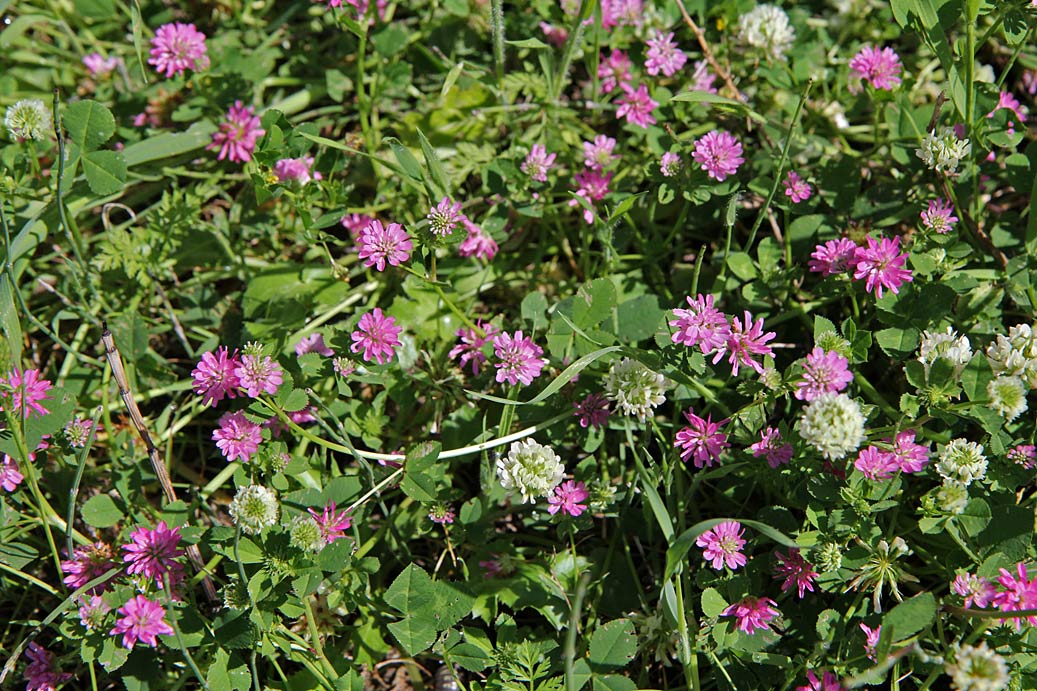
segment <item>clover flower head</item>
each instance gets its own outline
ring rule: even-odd
[[[641,84],[636,89],[627,84],[621,84],[624,95],[617,100],[618,107],[616,113],[617,119],[624,119],[631,124],[646,129],[651,125],[656,123],[656,119],[652,116],[652,112],[659,104],[650,97],[646,84]]]
[[[776,608],[776,603],[769,598],[747,597],[732,604],[723,611],[721,616],[731,616],[736,618],[736,628],[751,636],[757,630],[770,630],[769,623],[781,613]]]
[[[72,673],[58,672],[55,668],[55,660],[54,655],[35,642],[30,642],[26,649],[26,658],[28,662],[24,671],[24,677],[27,681],[26,691],[52,691],[65,682],[73,678]]]
[[[838,460],[858,449],[865,436],[864,424],[865,420],[856,401],[845,394],[826,393],[817,397],[805,407],[799,422],[799,435],[828,460]]]
[[[923,331],[919,349],[918,361],[922,363],[927,376],[931,366],[937,359],[942,358],[954,365],[956,375],[959,376],[972,357],[971,345],[967,336],[958,334],[952,327],[946,327],[944,332],[935,332]]]
[[[228,111],[217,132],[212,135],[212,141],[206,148],[210,150],[219,150],[218,160],[228,159],[232,162],[244,163],[250,161],[257,144],[259,137],[266,133],[260,126],[260,120],[252,106],[245,106],[239,99]]]
[[[617,143],[615,139],[606,135],[597,135],[593,141],[586,141],[582,143],[582,147],[584,154],[584,163],[586,168],[597,171],[602,171],[606,168],[610,167],[619,157],[612,154]]]
[[[741,550],[745,546],[746,542],[742,537],[744,530],[738,521],[724,521],[706,531],[696,539],[696,545],[703,549],[703,558],[717,570],[722,570],[725,566],[734,571],[747,563],[747,559]]]
[[[883,480],[893,476],[899,469],[899,465],[892,454],[874,446],[869,446],[859,451],[854,467],[870,480]]]
[[[680,156],[676,153],[667,151],[662,156],[660,160],[660,172],[665,177],[673,177],[678,174],[682,166]]]
[[[649,75],[657,75],[661,72],[668,77],[672,76],[682,68],[687,60],[686,54],[680,49],[675,41],[673,32],[666,33],[657,32],[646,41],[647,47],[645,67]]]
[[[499,249],[497,242],[480,226],[465,217],[462,222],[466,229],[466,237],[458,246],[458,255],[462,257],[475,257],[487,261],[491,261]]]
[[[870,235],[866,237],[867,247],[856,247],[854,261],[854,279],[865,279],[867,292],[874,292],[877,298],[881,298],[885,289],[889,289],[896,295],[899,291],[901,284],[913,281],[912,271],[903,267],[909,254],[900,252],[900,238],[896,237],[892,239],[882,238],[877,241]]]
[[[946,484],[955,484],[967,488],[972,482],[984,479],[987,471],[988,461],[984,454],[984,447],[977,443],[958,438],[951,441],[941,449],[935,468]]]
[[[645,421],[657,406],[663,403],[668,382],[664,376],[651,370],[639,361],[624,357],[620,362],[614,362],[604,380],[604,386],[607,398],[615,403],[624,414],[637,417],[640,421]]]
[[[448,354],[448,358],[459,358],[459,365],[462,369],[470,362],[473,375],[478,375],[483,364],[487,361],[487,357],[482,350],[486,344],[492,342],[493,338],[500,330],[492,324],[478,320],[475,325],[482,330],[483,336],[474,328],[464,327],[456,331],[455,335],[459,338],[460,342],[451,349]]]
[[[520,382],[524,385],[528,385],[541,374],[542,370],[548,361],[542,357],[544,350],[521,331],[516,331],[513,335],[503,332],[496,334],[493,339],[494,352],[498,362],[494,364],[497,369],[496,376],[496,381],[500,383],[506,382],[512,385],[516,385]]]
[[[798,548],[789,548],[786,554],[775,550],[774,555],[777,560],[774,579],[784,579],[780,589],[785,593],[795,587],[801,600],[807,591],[814,592],[814,582],[818,575],[813,566],[803,557]]]
[[[236,525],[240,526],[243,532],[252,535],[261,533],[263,530],[276,524],[279,518],[280,508],[276,492],[261,485],[250,485],[239,488],[229,508],[229,512]]]
[[[53,122],[51,111],[41,99],[22,99],[8,107],[5,114],[4,125],[11,137],[17,139],[43,140],[49,137]]]
[[[261,427],[247,418],[241,410],[224,414],[219,421],[219,428],[213,431],[212,438],[228,462],[239,460],[246,464],[257,450],[262,440]]]
[[[553,167],[557,154],[553,153],[549,154],[543,144],[534,144],[521,165],[519,169],[533,180],[539,182],[547,182],[547,172]]]
[[[715,352],[724,347],[731,332],[731,328],[727,317],[714,306],[714,296],[698,294],[695,298],[687,296],[688,309],[678,308],[673,310],[676,319],[667,322],[677,330],[671,335],[671,341],[690,347],[698,346],[703,354]]]
[[[270,357],[263,355],[259,352],[252,354],[247,352],[241,356],[239,365],[235,368],[234,372],[239,382],[240,389],[250,398],[257,398],[261,393],[274,394],[283,381],[283,371],[279,364]]]
[[[579,425],[583,428],[604,426],[608,419],[610,413],[608,404],[608,400],[602,393],[591,393],[578,402],[574,403],[574,414],[579,420]]]
[[[207,53],[206,36],[196,28],[194,24],[186,24],[177,22],[164,24],[157,29],[155,37],[151,39],[151,48],[148,64],[153,65],[158,73],[168,78],[183,74],[186,69],[196,71],[208,67],[210,63]]]
[[[793,204],[808,200],[812,194],[812,187],[794,171],[790,170],[787,174],[786,178],[783,182],[785,189],[785,194]]]
[[[811,401],[824,393],[837,393],[844,390],[853,379],[853,375],[848,368],[848,360],[837,352],[829,352],[816,346],[806,358],[803,379],[796,384],[797,388],[794,395],[798,400]]]
[[[367,268],[373,267],[378,271],[385,271],[386,265],[397,266],[409,260],[413,245],[409,236],[399,223],[390,223],[386,226],[380,221],[374,220],[361,230],[357,239],[358,255]]]
[[[299,515],[294,518],[289,528],[289,541],[290,545],[304,552],[313,553],[319,552],[328,544],[321,528],[317,521],[310,515]]]
[[[928,446],[916,443],[916,432],[912,430],[906,430],[897,434],[893,440],[886,439],[885,442],[893,444],[891,454],[900,472],[911,474],[920,472],[928,464],[930,452]]]
[[[953,662],[948,662],[945,670],[950,677],[956,691],[999,691],[1008,687],[1009,679],[1008,665],[1002,656],[988,647],[987,642],[983,641],[977,646],[960,643],[953,645]]]
[[[789,17],[780,7],[770,4],[761,4],[739,18],[737,40],[745,46],[758,51],[773,61],[780,60],[791,46],[795,38],[794,28],[790,24]]]
[[[128,564],[127,573],[134,575],[138,574],[149,580],[154,580],[162,588],[163,576],[168,573],[171,577],[171,581],[176,582],[182,577],[183,566],[176,560],[185,553],[178,546],[181,540],[178,527],[170,529],[164,521],[160,521],[153,529],[138,527],[130,535],[130,542],[122,545],[123,561]]]
[[[315,160],[311,155],[297,158],[287,158],[278,160],[275,164],[273,171],[279,182],[283,184],[291,182],[303,186],[312,180],[321,180],[323,176],[320,172],[312,170]]]
[[[589,492],[583,482],[566,481],[554,488],[554,493],[548,496],[548,512],[553,515],[560,511],[574,517],[580,516],[587,508],[585,503],[589,496]]]
[[[1037,446],[1030,444],[1019,444],[1008,451],[1006,455],[1008,460],[1027,469],[1033,469],[1037,464]]]
[[[47,394],[53,387],[50,381],[40,378],[40,370],[36,369],[21,370],[15,366],[6,377],[0,377],[0,410],[4,410],[4,405],[9,412],[20,413],[23,419],[27,419],[34,414],[38,416],[47,415],[49,412],[40,402],[52,398]]]
[[[974,574],[965,573],[957,575],[951,585],[951,589],[957,594],[964,598],[964,607],[970,607],[985,608],[992,602],[998,592],[996,586],[987,579]]]
[[[1026,395],[1028,390],[1021,377],[1006,375],[999,375],[988,383],[987,392],[991,408],[1003,417],[1006,421],[1010,422],[1027,410],[1028,405]]]
[[[464,215],[461,211],[462,207],[460,202],[456,202],[447,197],[443,197],[429,212],[426,216],[429,224],[429,230],[434,236],[444,237],[451,235],[460,223]]]
[[[808,269],[813,272],[820,272],[823,277],[851,273],[855,270],[857,245],[851,240],[847,238],[840,238],[834,240],[830,240],[821,245],[817,245],[811,256],[811,260],[808,264]]]
[[[942,199],[930,200],[927,209],[920,214],[923,227],[939,234],[945,234],[949,232],[959,220],[954,214],[955,209],[951,201]]]
[[[789,464],[793,454],[792,444],[783,441],[780,431],[772,426],[761,431],[761,439],[753,444],[748,448],[754,457],[764,456],[771,468],[776,468],[783,464]]]
[[[63,583],[71,589],[75,590],[103,575],[110,569],[116,565],[115,556],[111,546],[106,543],[98,541],[90,544],[77,547],[69,558],[61,562],[60,566],[64,575]],[[89,590],[88,594],[100,593],[108,587],[105,582]]]
[[[704,419],[696,415],[693,409],[689,409],[684,414],[689,424],[677,432],[674,442],[674,447],[681,449],[681,460],[686,462],[690,459],[697,468],[711,467],[714,461],[718,461],[721,453],[730,446],[726,435],[718,430],[728,421],[712,422],[711,415]]]
[[[306,509],[319,528],[324,541],[329,544],[346,537],[346,531],[352,527],[353,520],[348,509],[338,511],[335,501],[328,501],[320,514],[312,508]]]
[[[692,156],[706,171],[709,177],[719,182],[736,173],[740,166],[745,160],[742,155],[743,151],[741,144],[733,135],[724,130],[713,130],[695,141],[695,150]]]
[[[632,64],[626,53],[620,50],[613,49],[609,56],[601,55],[598,68],[598,77],[601,81],[601,90],[605,95],[615,90],[630,86]]]
[[[530,438],[512,443],[508,455],[498,459],[496,466],[498,478],[505,489],[516,490],[521,496],[524,503],[532,502],[539,497],[547,497],[562,480],[564,473],[564,467],[558,455],[549,447],[539,444]]]
[[[402,327],[397,325],[395,319],[391,316],[385,315],[379,307],[360,316],[356,330],[351,333],[352,344],[351,351],[355,353],[361,353],[364,360],[368,362],[373,361],[380,365],[388,363],[396,354],[395,348],[402,345],[399,337],[402,332]]]
[[[900,75],[902,68],[899,58],[895,51],[888,47],[879,48],[865,45],[850,61],[848,66],[861,79],[876,89],[891,91],[895,85],[901,83]]]
[[[939,173],[950,175],[954,175],[961,160],[969,156],[971,152],[971,142],[967,139],[959,139],[953,128],[945,126],[938,131],[934,130],[927,133],[920,146],[916,151],[916,155],[929,168]]]

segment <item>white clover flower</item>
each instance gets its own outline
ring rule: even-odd
[[[325,539],[320,526],[311,515],[299,515],[292,522],[290,530],[290,544],[303,551],[315,553],[321,551],[327,543]]]
[[[666,377],[651,370],[638,361],[626,357],[622,361],[613,364],[604,381],[606,396],[611,400],[616,402],[624,414],[635,416],[644,422],[654,409],[665,401]]]
[[[1000,691],[1008,686],[1009,678],[1008,667],[1002,656],[990,649],[985,641],[978,646],[974,646],[960,643],[954,646],[954,662],[946,665],[945,670],[951,677],[954,688],[958,691]]]
[[[858,449],[865,436],[864,424],[865,420],[857,403],[847,395],[827,393],[819,396],[806,406],[799,422],[799,435],[826,458],[831,460],[844,458],[848,454]]]
[[[1000,375],[988,383],[987,392],[990,402],[990,406],[1003,417],[1006,421],[1010,422],[1027,410],[1026,387],[1021,377]]]
[[[738,40],[743,44],[761,51],[772,60],[780,60],[795,39],[795,32],[789,21],[788,15],[778,6],[769,4],[761,4],[739,18],[738,27]]]
[[[52,126],[52,116],[50,111],[41,99],[22,99],[6,109],[4,124],[12,138],[43,140],[48,137]]]
[[[935,491],[935,505],[943,512],[950,515],[959,515],[964,512],[968,502],[969,497],[967,489],[962,486],[954,484],[943,485]]]
[[[923,331],[917,360],[922,363],[927,376],[932,363],[941,357],[954,365],[955,372],[959,376],[972,357],[971,345],[967,336],[959,335],[953,328],[947,327],[945,332],[935,332]]]
[[[984,447],[974,442],[970,442],[962,438],[958,438],[951,441],[941,449],[938,461],[935,465],[935,469],[947,484],[957,484],[967,488],[973,481],[982,480],[986,474],[988,462],[984,454]]]
[[[264,529],[275,525],[279,517],[279,505],[276,492],[261,485],[251,485],[239,488],[229,508],[229,512],[237,525],[247,534],[258,534]]]
[[[1002,334],[998,335],[994,342],[989,345],[986,352],[988,359],[995,374],[1021,377],[1029,388],[1037,390],[1037,330],[1025,323],[1010,328],[1007,336]]]
[[[953,175],[960,161],[971,153],[971,145],[968,139],[961,140],[957,138],[953,128],[944,126],[940,131],[938,136],[935,130],[928,133],[922,143],[921,147],[916,150],[916,154],[929,168],[941,173]]]
[[[558,455],[550,448],[542,445],[530,439],[512,443],[508,455],[497,460],[497,473],[502,486],[506,489],[519,491],[524,502],[531,502],[539,497],[547,496],[562,480],[564,473],[564,467]]]

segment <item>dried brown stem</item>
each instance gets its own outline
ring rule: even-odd
[[[707,41],[703,32],[689,14],[686,9],[682,0],[676,0],[678,6],[685,22],[695,35],[705,58],[715,72],[723,81],[728,92],[730,92],[724,95],[738,100],[740,92],[733,82],[730,75],[719,63],[716,59]]]

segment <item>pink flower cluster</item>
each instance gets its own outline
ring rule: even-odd
[[[368,268],[374,267],[378,271],[385,271],[387,264],[391,266],[398,266],[405,261],[409,260],[413,246],[410,237],[399,223],[391,223],[385,226],[379,220],[372,220],[360,232],[356,241],[358,249],[358,256]]]
[[[26,657],[28,663],[24,671],[24,677],[27,682],[26,691],[52,691],[65,682],[73,678],[71,674],[56,671],[54,655],[35,642],[30,642],[26,649]]]
[[[583,482],[566,481],[555,487],[553,494],[548,497],[548,512],[553,515],[561,511],[573,517],[578,517],[588,508],[584,502],[589,498],[589,494]]]
[[[881,298],[886,289],[898,295],[900,286],[913,280],[913,275],[910,269],[904,267],[908,254],[900,252],[900,238],[896,237],[891,240],[883,237],[877,241],[870,234],[866,238],[867,247],[860,247],[846,237],[828,241],[822,245],[817,246],[808,265],[810,271],[819,272],[824,276],[850,273],[855,280],[864,280],[866,290]]]
[[[696,545],[703,549],[703,558],[710,563],[715,570],[722,570],[725,566],[734,571],[747,563],[747,559],[741,550],[745,546],[746,542],[742,537],[744,530],[738,521],[725,521],[706,531],[696,539]]]
[[[171,585],[175,586],[183,577],[183,566],[177,559],[185,553],[178,547],[181,540],[178,527],[170,529],[164,521],[160,521],[153,529],[139,527],[130,533],[130,542],[122,546],[123,560],[128,565],[126,570],[129,575],[139,575],[162,588],[164,575],[168,574]]]
[[[207,54],[206,35],[196,29],[195,24],[185,24],[177,22],[163,25],[156,30],[156,35],[151,41],[151,49],[148,64],[153,65],[158,73],[163,74],[167,79],[177,75],[182,75],[186,69],[196,70],[208,68],[210,62]]]
[[[470,362],[473,375],[478,375],[482,366],[487,360],[487,355],[482,351],[485,345],[492,342],[494,336],[501,330],[492,324],[478,320],[474,328],[464,327],[457,330],[455,335],[459,337],[460,342],[449,351],[448,358],[460,358],[459,365],[462,369]],[[482,335],[477,330],[481,330]]]
[[[681,449],[681,460],[686,462],[690,459],[697,468],[711,467],[714,461],[718,460],[724,449],[730,446],[727,440],[727,435],[719,431],[720,427],[728,421],[712,422],[711,415],[704,419],[695,414],[693,408],[683,413],[689,424],[677,432],[673,446]]]
[[[228,111],[224,120],[220,123],[218,131],[213,134],[212,141],[206,148],[210,150],[219,150],[218,160],[228,159],[232,162],[244,163],[250,161],[258,140],[266,131],[260,127],[260,120],[252,106],[245,106],[239,99]]]
[[[348,509],[338,512],[335,501],[328,501],[320,514],[312,508],[307,508],[308,512],[319,527],[326,544],[330,544],[346,537],[345,531],[352,527],[352,517],[348,515]]]
[[[224,398],[236,398],[239,393],[243,393],[252,398],[256,398],[262,393],[274,394],[283,381],[283,372],[279,364],[270,357],[257,354],[249,354],[239,355],[237,348],[230,354],[226,346],[220,346],[215,353],[206,351],[192,373],[194,391],[203,397],[203,405],[214,406]]]
[[[512,335],[505,332],[498,333],[493,339],[494,353],[499,362],[495,362],[497,382],[515,385],[520,382],[525,385],[529,385],[533,379],[539,376],[547,361],[543,356],[543,349],[534,343],[530,337],[524,336],[520,329]]]
[[[547,182],[547,173],[553,166],[557,156],[555,153],[548,153],[545,146],[541,144],[534,144],[521,165],[519,169],[533,180],[539,182]]]
[[[783,441],[780,431],[772,427],[768,427],[761,431],[761,439],[750,446],[750,451],[754,457],[764,456],[771,468],[776,468],[780,465],[789,463],[793,454],[793,448],[791,444]]]
[[[936,200],[930,200],[927,209],[920,214],[923,227],[940,234],[947,234],[959,220],[954,214],[955,209],[949,200],[938,199]]]
[[[672,76],[682,68],[687,60],[686,54],[680,49],[675,41],[673,32],[667,33],[658,32],[646,41],[647,47],[645,67],[648,74],[653,75],[663,74],[668,77]]]
[[[280,183],[293,182],[303,186],[312,180],[322,180],[322,173],[313,171],[315,159],[311,156],[305,156],[298,158],[291,158],[281,159],[276,162],[274,168],[274,173]]]
[[[769,598],[760,598],[749,596],[731,605],[722,612],[722,616],[733,616],[736,621],[736,628],[751,636],[757,629],[770,630],[769,623],[781,613],[776,608],[776,603]]]
[[[763,318],[753,321],[752,314],[745,310],[742,320],[737,317],[730,318],[715,307],[713,296],[699,294],[696,298],[686,297],[689,309],[679,308],[673,310],[676,319],[669,321],[669,325],[677,329],[671,336],[671,341],[690,347],[698,347],[704,355],[714,355],[713,364],[719,362],[726,354],[733,373],[736,377],[741,366],[746,366],[759,373],[763,373],[763,366],[756,360],[756,356],[773,356],[773,349],[766,344],[777,336],[774,332],[763,332]]]
[[[729,132],[722,130],[713,130],[695,141],[695,150],[692,156],[706,171],[709,177],[721,182],[731,175],[735,174],[740,166],[745,160],[742,156],[743,150],[739,141]]]
[[[125,605],[116,611],[122,616],[117,621],[115,627],[109,632],[111,636],[123,635],[123,648],[132,649],[138,641],[150,647],[158,646],[157,635],[174,635],[174,630],[164,619],[166,611],[159,603],[149,600],[143,595],[138,595],[128,600]]]
[[[610,414],[608,400],[606,396],[600,393],[591,393],[579,402],[574,403],[574,415],[579,419],[579,425],[583,428],[604,426],[607,421]]]
[[[495,256],[498,250],[498,244],[479,225],[475,223],[463,212],[461,203],[452,200],[448,197],[443,197],[437,204],[432,207],[426,216],[429,231],[434,237],[443,238],[452,235],[453,231],[460,225],[465,228],[467,235],[458,248],[458,254],[463,257],[470,257],[474,256],[489,261]]]
[[[40,416],[46,415],[50,412],[39,402],[52,398],[47,394],[53,387],[50,381],[40,378],[40,371],[36,369],[20,370],[16,367],[8,373],[7,377],[0,377],[0,411],[5,410],[19,414],[26,420],[33,414]]]
[[[870,480],[881,480],[889,478],[898,472],[912,474],[920,472],[928,464],[930,452],[929,447],[915,442],[916,433],[911,429],[897,434],[894,440],[885,439],[884,443],[891,446],[891,450],[885,450],[873,445],[859,451],[854,467]]]
[[[1018,562],[1014,574],[1006,568],[1000,568],[996,586],[985,578],[971,574],[959,574],[952,583],[952,590],[965,599],[965,607],[983,608],[991,606],[1007,614],[1018,611],[1037,609],[1037,576],[1031,579],[1025,562]],[[1021,629],[1024,620],[1032,626],[1037,626],[1037,615],[1005,617],[1002,622],[1013,622],[1016,630]]]
[[[803,599],[806,591],[814,592],[814,581],[819,575],[814,569],[813,565],[806,561],[797,548],[789,548],[787,553],[783,554],[779,550],[773,553],[778,562],[775,569],[775,579],[784,579],[781,588],[782,592],[786,592],[795,587],[799,598]]]
[[[403,344],[399,340],[402,329],[392,316],[385,315],[380,308],[374,308],[371,312],[367,312],[360,317],[356,330],[351,333],[352,344],[351,351],[355,353],[362,353],[362,358],[368,362],[373,361],[380,365],[388,363],[395,355],[395,348]]]
[[[848,360],[838,353],[825,351],[819,347],[815,347],[805,360],[803,379],[796,384],[795,396],[798,400],[811,401],[826,393],[837,393],[843,391],[853,379],[853,375],[848,369]]]
[[[898,56],[889,46],[881,49],[871,46],[865,46],[849,61],[849,67],[863,81],[868,83],[875,89],[891,91],[895,85],[901,83],[900,74],[903,69]]]

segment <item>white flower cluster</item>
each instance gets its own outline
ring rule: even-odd
[[[991,406],[1009,422],[1028,409],[1027,389],[1037,389],[1037,331],[1032,325],[1020,324],[1011,327],[1007,335],[1001,334],[988,347],[986,353],[992,369],[997,377],[988,384],[987,392]]]
[[[1007,688],[1009,683],[1008,667],[1003,657],[988,647],[985,641],[978,646],[974,646],[960,643],[954,646],[954,662],[946,664],[946,671],[951,677],[955,691],[1000,691]]]
[[[50,111],[41,99],[23,99],[7,108],[4,120],[4,124],[12,138],[42,140],[48,137],[52,127],[52,116]]]
[[[920,148],[916,149],[916,155],[931,169],[937,172],[951,175],[955,174],[959,162],[971,153],[971,145],[968,139],[958,139],[953,128],[944,126],[938,134],[935,130],[928,132]]]
[[[762,52],[772,60],[780,60],[795,40],[795,32],[790,23],[788,15],[778,6],[769,4],[761,4],[739,18],[738,27],[738,40],[744,45]]]
[[[229,512],[237,525],[247,534],[258,534],[265,528],[273,526],[277,522],[279,515],[279,505],[276,492],[261,485],[250,485],[239,488],[229,508]]]
[[[1021,377],[1030,389],[1037,389],[1037,335],[1033,326],[1025,324],[1011,326],[1007,335],[1001,334],[988,347],[986,353],[995,374]]]
[[[621,361],[613,364],[604,381],[606,396],[611,400],[616,402],[624,414],[635,416],[642,422],[651,414],[654,408],[664,402],[667,381],[664,376],[651,370],[637,360],[625,358]]]
[[[564,467],[558,455],[550,448],[542,445],[530,439],[512,443],[508,455],[497,460],[497,473],[502,486],[506,489],[516,490],[521,494],[523,502],[530,502],[539,497],[547,496],[561,481],[564,475]]]
[[[935,465],[935,469],[947,484],[955,484],[966,488],[974,481],[982,480],[986,476],[988,461],[984,454],[984,447],[974,442],[970,442],[962,438],[958,438],[951,441],[941,449],[938,461]]]
[[[840,459],[858,449],[865,436],[864,417],[856,401],[845,394],[826,393],[819,396],[806,406],[799,422],[799,434],[806,442],[817,450],[828,460]]]
[[[958,334],[954,329],[948,326],[944,332],[935,332],[923,331],[917,360],[922,363],[927,376],[931,365],[938,359],[945,359],[954,365],[955,372],[959,376],[972,357],[971,345],[967,336]]]

